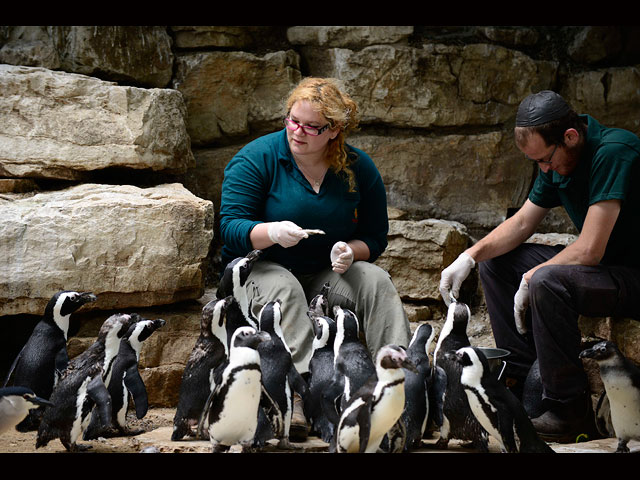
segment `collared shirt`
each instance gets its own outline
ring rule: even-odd
[[[610,237],[602,263],[607,264],[626,264],[640,267],[640,249],[637,242],[640,237],[640,192],[638,188],[640,177],[640,139],[631,132],[622,129],[605,127],[588,115],[581,115],[588,123],[586,140],[576,168],[571,174],[564,176],[550,170],[544,174],[541,170],[528,197],[533,203],[544,208],[551,208],[562,205],[578,230],[582,230],[588,209],[591,205],[606,200],[617,199],[622,201],[621,211]]]
[[[234,258],[245,255],[252,250],[249,234],[258,223],[288,220],[303,228],[324,230],[325,235],[311,235],[294,246],[286,249],[277,244],[265,249],[262,258],[277,262],[297,274],[315,273],[330,265],[329,251],[336,242],[358,239],[366,243],[370,251],[369,261],[374,262],[387,246],[388,223],[385,186],[375,164],[364,151],[348,146],[349,153],[354,160],[350,166],[356,177],[356,190],[350,193],[346,177],[328,170],[317,194],[296,165],[289,148],[285,129],[251,141],[231,159],[225,169],[221,195],[220,230],[223,242],[222,261],[225,265]]]

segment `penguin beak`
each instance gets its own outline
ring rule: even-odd
[[[249,262],[253,262],[257,260],[260,256],[262,254],[262,250],[257,250],[257,249],[248,253],[246,257]]]
[[[91,303],[97,301],[97,296],[94,294],[90,292],[85,292],[81,294],[79,298],[79,302],[82,304]]]
[[[37,396],[27,395],[23,396],[27,402],[34,404],[34,409],[38,406],[54,406],[54,404],[48,400],[42,398]]]
[[[594,352],[592,348],[588,348],[590,349],[583,350],[579,355],[579,358],[591,358],[594,356]]]
[[[406,358],[402,360],[401,364],[402,368],[406,369],[414,373],[418,373],[417,367],[415,365],[412,361],[407,358]]]

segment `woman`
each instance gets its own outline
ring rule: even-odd
[[[385,189],[380,175],[368,154],[345,144],[345,135],[357,127],[358,121],[357,105],[332,79],[306,78],[292,91],[286,103],[287,112],[283,130],[256,139],[237,153],[226,167],[221,199],[220,226],[224,246],[222,252],[224,264],[255,249],[264,250],[261,258],[254,266],[248,282],[248,294],[256,314],[263,305],[278,298],[283,301],[282,329],[297,368],[301,374],[307,373],[313,338],[312,326],[307,314],[309,300],[319,293],[324,283],[330,282],[329,303],[353,310],[360,320],[368,348],[373,355],[387,342],[407,346],[410,339],[409,325],[399,297],[387,272],[372,264],[387,246],[388,224]],[[310,234],[306,229],[320,230],[325,233]]]

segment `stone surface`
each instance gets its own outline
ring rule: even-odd
[[[321,50],[303,50],[304,57],[309,65],[311,75],[335,77],[341,79],[357,102],[362,113],[362,123],[383,123],[399,127],[440,127],[485,125],[490,126],[500,125],[514,118],[518,104],[528,93],[552,86],[556,73],[556,63],[546,61],[537,61],[516,50],[488,44],[475,44],[462,47],[426,43],[421,49],[400,45],[373,45],[357,51],[341,48],[329,48]]]
[[[0,175],[11,177],[39,177],[65,179],[79,179],[83,173],[112,167],[183,172],[194,164],[184,120],[186,113],[184,102],[180,93],[169,89],[146,89],[120,86],[88,76],[54,71],[41,68],[0,65]]]
[[[23,313],[42,314],[46,303],[56,291],[66,289],[90,290],[99,297],[92,308],[107,309],[159,305],[202,296],[204,289],[203,270],[213,234],[213,208],[211,202],[199,199],[178,184],[169,184],[143,189],[137,187],[85,184],[59,191],[24,196],[9,194],[0,197],[3,220],[0,224],[0,257],[5,259],[0,284],[0,315]]]
[[[414,26],[295,26],[287,29],[287,39],[294,45],[300,45],[330,47],[362,47],[370,45],[395,43],[407,40],[414,30]]]
[[[522,155],[515,147],[512,134],[499,132],[481,134],[429,136],[425,135],[396,135],[392,137],[381,135],[358,135],[348,139],[349,143],[364,150],[371,156],[380,171],[388,193],[388,205],[413,213],[415,216],[453,220],[464,224],[469,228],[491,228],[506,218],[508,209],[520,206],[526,198],[534,173],[534,166],[523,159]]]
[[[184,95],[188,111],[187,129],[194,145],[207,145],[223,137],[247,135],[252,130],[272,130],[280,125],[285,114],[283,103],[289,91],[301,78],[298,54],[292,50],[269,53],[261,57],[245,52],[226,52],[218,51],[178,55],[176,71],[172,86]]]
[[[37,66],[96,76],[104,79],[133,83],[141,86],[165,88],[171,80],[173,64],[172,40],[164,26],[104,26],[10,26],[9,40],[0,50],[0,63],[19,65]]]
[[[432,219],[417,221],[389,220],[388,246],[384,253],[376,260],[376,264],[389,272],[401,298],[408,300],[440,300],[438,285],[442,269],[447,266],[467,247],[468,239],[464,226],[455,222]]]

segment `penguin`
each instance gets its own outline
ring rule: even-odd
[[[70,321],[70,316],[85,304],[96,301],[97,297],[91,292],[61,291],[55,294],[46,305],[43,317],[36,325],[30,336],[10,368],[3,386],[7,386],[13,373],[12,385],[28,387],[41,398],[48,399],[61,374],[67,366],[69,361],[66,346]],[[26,418],[18,425],[17,429],[24,432],[37,429],[43,409],[35,409],[30,411]]]
[[[435,330],[427,323],[423,323],[416,328],[407,349],[407,357],[416,367],[417,372],[409,371],[405,372],[405,393],[406,403],[402,417],[406,430],[405,451],[419,447],[424,434],[429,416],[429,383],[432,371],[429,356],[430,346],[435,336]]]
[[[34,393],[29,387],[8,387],[0,388],[0,434],[16,427],[26,417],[30,410],[42,406],[52,406],[53,404],[47,400],[37,396]]]
[[[579,358],[591,358],[597,362],[608,399],[612,426],[618,441],[616,453],[626,453],[630,451],[627,444],[631,440],[640,440],[640,369],[625,357],[614,342],[608,341],[601,341],[590,348],[584,350],[579,354]]]
[[[334,362],[336,373],[342,376],[344,388],[343,405],[350,400],[352,393],[359,388],[376,372],[375,365],[370,353],[359,337],[359,323],[355,314],[350,310],[335,306],[334,311],[334,317],[336,321],[336,339],[334,343]]]
[[[91,445],[80,445],[76,443],[89,423],[91,410],[95,405],[98,410],[101,421],[108,429],[111,425],[111,400],[104,381],[118,352],[120,340],[134,321],[130,314],[114,314],[105,320],[99,331],[96,341],[82,353],[71,360],[52,393],[50,400],[54,405],[45,410],[37,432],[36,449],[46,445],[55,438],[59,438],[66,450],[74,452],[88,449]]]
[[[282,414],[282,421],[269,418],[268,412],[260,413],[258,427],[255,440],[256,446],[263,447],[266,441],[274,437],[279,439],[278,448],[286,449],[290,448],[289,435],[293,410],[293,401],[294,391],[298,393],[302,399],[306,398],[308,386],[294,365],[290,350],[284,338],[281,327],[282,311],[281,300],[277,299],[264,305],[258,315],[259,330],[270,334],[270,340],[260,343],[258,347],[262,376],[262,384],[269,395],[279,406],[278,414]],[[282,425],[281,431],[276,431],[271,427],[275,425]]]
[[[352,395],[344,408],[335,432],[335,453],[375,453],[389,430],[396,425],[402,414],[405,402],[404,369],[416,371],[415,365],[408,359],[405,351],[400,347],[393,345],[386,345],[379,350],[376,356],[376,373]]]
[[[251,451],[258,423],[258,412],[262,400],[265,396],[261,378],[260,356],[257,349],[261,343],[270,340],[270,335],[250,327],[240,327],[233,333],[228,359],[219,371],[220,377],[207,400],[201,421],[209,433],[209,439],[212,445],[212,452],[216,453],[224,451],[233,445],[240,444],[243,452]]]
[[[227,312],[233,304],[240,317],[244,318],[234,297],[228,296],[221,300],[212,300],[203,307],[201,318],[200,333],[191,352],[182,375],[178,403],[173,421],[172,441],[177,441],[186,436],[200,436],[193,427],[197,426],[208,396],[214,388],[213,379],[213,371],[225,363],[228,353],[228,332],[226,327]]]
[[[535,418],[543,414],[547,408],[543,399],[543,390],[538,358],[536,359],[530,368],[523,385],[522,390],[522,403],[527,413],[530,418]]]
[[[217,299],[222,299],[230,295],[234,296],[239,303],[241,310],[252,328],[258,329],[258,325],[257,318],[253,313],[247,292],[247,283],[248,277],[251,272],[256,261],[260,258],[262,251],[257,249],[250,252],[244,257],[239,257],[231,261],[225,268],[221,277],[216,293]]]
[[[165,320],[161,319],[150,320],[133,313],[134,321],[120,341],[118,353],[114,360],[110,375],[105,383],[112,402],[112,424],[114,429],[107,429],[101,423],[96,410],[93,411],[90,423],[83,435],[83,440],[91,440],[99,437],[128,436],[140,434],[144,430],[127,430],[126,419],[130,395],[135,405],[136,417],[141,420],[146,414],[148,409],[148,400],[146,388],[139,372],[138,365],[142,344],[147,339],[159,328],[165,325]]]
[[[322,396],[332,384],[335,372],[334,361],[334,344],[336,333],[336,323],[331,317],[315,314],[312,309],[308,313],[313,325],[314,337],[312,345],[312,353],[309,364],[308,392],[304,400],[304,410],[305,416],[309,421],[312,429],[325,443],[330,443],[334,433],[334,423],[327,416],[323,408]]]
[[[311,314],[328,317],[330,313],[329,306],[328,296],[330,292],[330,283],[326,282],[323,286],[320,293],[311,299],[308,310],[309,314]]]
[[[496,373],[491,371],[486,355],[479,349],[474,347],[464,347],[454,352],[449,350],[444,356],[461,366],[461,373],[460,382],[464,389],[472,413],[485,430],[498,441],[503,451],[509,453],[555,453],[552,449],[538,436],[522,404],[517,398],[503,383],[499,381]]]
[[[369,351],[359,338],[359,324],[356,315],[350,310],[335,306],[333,310],[333,315],[336,322],[336,335],[334,343],[334,374],[332,382],[322,395],[322,407],[325,414],[330,421],[337,425],[343,408],[348,402],[353,392],[362,386],[375,372],[375,365]]]
[[[439,336],[434,353],[434,364],[441,369],[440,374],[446,378],[446,388],[444,392],[442,411],[442,420],[440,428],[440,436],[434,447],[440,449],[447,449],[450,437],[471,442],[473,446],[483,452],[488,452],[488,434],[471,412],[465,392],[460,382],[461,368],[459,364],[445,357],[445,352],[454,351],[470,345],[466,330],[471,314],[469,307],[465,304],[454,300],[449,305],[446,319]]]

